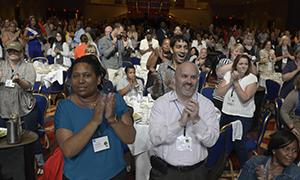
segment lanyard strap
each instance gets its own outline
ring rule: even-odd
[[[177,109],[180,114],[181,116],[182,114],[182,113],[179,108],[178,103],[177,105],[176,101],[175,99],[174,103]],[[183,135],[186,136],[186,124],[184,127]],[[198,95],[197,93],[196,100],[197,102],[198,100]]]
[[[176,106],[178,111],[180,114],[181,116],[182,114],[182,113],[179,108],[178,104],[176,103],[176,99],[174,102]],[[183,136],[186,136],[186,124],[184,127]]]

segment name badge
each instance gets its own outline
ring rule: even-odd
[[[228,97],[227,101],[228,99],[227,104],[230,105],[234,105],[234,98],[232,97]]]
[[[6,80],[5,85],[5,87],[14,88],[15,87],[15,83],[11,80]]]
[[[192,139],[191,137],[180,135],[182,136],[177,137],[176,144],[176,149],[179,151],[192,151]]]
[[[92,139],[92,141],[94,152],[97,152],[109,149],[110,147],[108,136],[105,136],[101,137]]]

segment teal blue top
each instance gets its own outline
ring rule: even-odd
[[[123,158],[123,152],[122,143],[112,128],[108,124],[105,119],[96,132],[93,137],[85,147],[81,151],[78,155],[72,158],[64,158],[64,175],[68,178],[72,180],[74,179],[79,180],[106,180],[110,179],[116,175],[120,172],[125,168],[125,162]],[[63,128],[71,130],[74,134],[79,132],[83,128],[84,128],[91,119],[93,115],[93,110],[88,108],[83,108],[75,104],[69,99],[65,99],[60,102],[57,107],[54,119],[55,121],[55,129]],[[105,150],[101,151],[95,153],[93,149],[92,139],[101,136],[108,136],[109,141],[110,145],[110,149]],[[129,110],[125,102],[119,94],[115,94],[116,100],[115,113],[120,116]]]

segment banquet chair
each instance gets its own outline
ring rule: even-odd
[[[267,93],[265,98],[266,100],[274,102],[276,98],[280,97],[279,96],[279,92],[280,92],[281,85],[275,81],[270,79],[267,79],[266,82],[266,89]]]
[[[51,55],[47,55],[48,64],[54,64],[54,57]]]
[[[58,95],[62,96],[62,98],[66,98],[66,95],[64,91],[64,85],[67,78],[67,72],[64,71],[63,74],[63,80],[64,84],[61,85],[56,81],[52,83],[51,83],[50,87],[47,88],[44,84],[41,84],[41,85],[38,92],[43,94],[47,95],[50,102],[50,103],[55,104],[55,98],[56,100]]]
[[[215,88],[211,87],[205,87],[201,89],[201,94],[207,98],[212,101],[213,99],[213,95]]]
[[[206,165],[207,171],[208,169],[208,174],[209,180],[213,180],[217,179],[221,177],[234,179],[237,175],[238,174],[234,172],[233,165],[230,159],[229,160],[229,156],[233,150],[233,146],[232,135],[233,131],[231,123],[225,125],[221,128],[219,137],[217,141],[214,146],[208,148],[208,155]],[[225,173],[223,172],[227,163],[228,161],[229,167],[229,173]]]
[[[201,71],[199,77],[198,92],[201,92],[201,89],[205,86],[206,78],[208,73],[202,72]]]
[[[45,132],[44,125],[46,112],[49,106],[50,106],[48,98],[44,95],[39,93],[33,93],[33,95],[36,100],[36,102],[38,110],[38,134],[40,138],[43,137],[44,137],[45,142],[45,146],[44,146],[47,150],[49,147],[49,140]]]
[[[140,65],[140,58],[136,57],[131,57],[131,63],[134,65]]]
[[[124,68],[129,66],[130,65],[134,65],[129,61],[123,61],[122,63],[122,67],[124,67]]]
[[[254,138],[248,138],[246,142],[246,147],[248,151],[248,152],[252,152],[253,154],[257,154],[257,151],[258,149],[261,145],[263,141],[263,139],[266,133],[267,128],[271,118],[271,112],[268,110],[264,112],[263,120],[262,120],[258,134],[256,139]]]
[[[275,116],[276,126],[278,130],[283,129],[286,125],[281,116],[280,111],[282,105],[284,101],[284,99],[280,98],[276,98],[275,101]]]
[[[45,64],[45,63],[48,64],[48,59],[45,57],[37,57],[33,58],[29,61],[32,63],[36,61],[37,61],[41,62]]]

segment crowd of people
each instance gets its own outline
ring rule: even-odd
[[[150,174],[150,180],[177,179],[206,179],[207,173],[206,162],[208,151],[217,141],[222,127],[237,120],[242,122],[242,138],[233,142],[234,150],[238,158],[241,171],[239,179],[300,179],[300,171],[298,164],[300,129],[300,93],[300,31],[292,32],[287,30],[246,28],[236,26],[228,27],[216,27],[212,24],[207,28],[193,28],[186,24],[185,25],[167,21],[161,21],[158,27],[147,24],[135,24],[125,19],[115,22],[105,22],[100,24],[89,19],[77,19],[67,20],[51,17],[44,21],[31,15],[26,23],[18,23],[14,20],[1,21],[0,80],[0,126],[4,127],[12,114],[17,114],[24,122],[25,129],[37,132],[37,107],[32,91],[36,78],[35,70],[31,62],[45,56],[50,64],[59,64],[68,68],[69,96],[58,103],[54,119],[56,140],[64,156],[63,179],[126,179],[126,163],[123,158],[126,145],[134,142],[136,133],[132,116],[132,108],[127,105],[123,99],[124,96],[141,96],[149,94],[155,101],[151,110],[149,131],[151,162],[152,168]],[[255,156],[250,159],[246,146],[247,133],[253,128],[254,115],[256,111],[263,109],[263,104],[257,104],[255,97],[259,87],[260,76],[277,73],[282,75],[282,85],[279,98],[285,99],[280,111],[285,127],[271,135],[266,156]],[[210,75],[207,79],[215,88],[212,100],[205,98],[199,91],[199,73]],[[43,168],[42,145],[37,141],[35,145],[35,156],[38,161],[38,167]],[[147,76],[143,78],[137,76],[137,71],[141,69],[147,71]],[[139,60],[138,66],[132,62],[135,58]],[[216,116],[221,110],[221,117]]]

